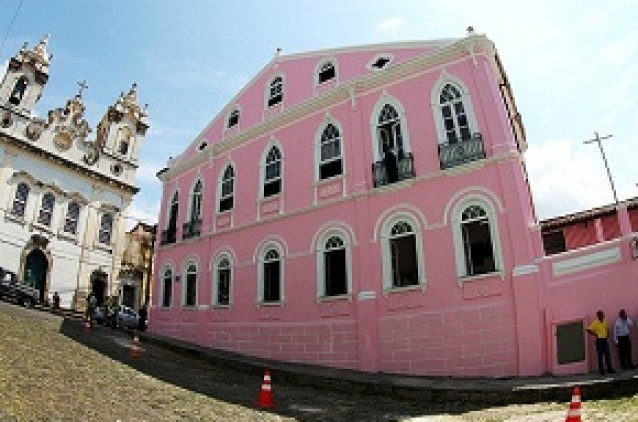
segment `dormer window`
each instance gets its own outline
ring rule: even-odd
[[[204,141],[200,143],[198,147],[198,151],[200,151],[200,152],[204,150],[205,148],[206,150],[207,145],[208,145],[206,141]]]
[[[336,76],[336,71],[334,63],[331,61],[327,61],[322,64],[319,70],[318,77],[318,83],[321,84],[327,81],[334,79]]]
[[[19,78],[14,87],[9,100],[10,103],[16,106],[20,104],[24,96],[28,83],[27,78],[23,76],[23,77]]]
[[[269,90],[268,103],[268,107],[271,107],[280,103],[283,101],[283,78],[279,76],[274,78],[270,84]]]
[[[371,70],[376,71],[386,68],[389,63],[393,60],[393,56],[390,54],[378,54],[368,63],[366,67]]]
[[[227,128],[229,129],[239,125],[240,113],[239,109],[235,108],[231,113],[228,119],[227,124]]]

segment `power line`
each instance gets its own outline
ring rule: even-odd
[[[2,53],[2,52],[14,23],[17,16],[22,5],[24,1],[25,0],[20,0],[18,5],[16,9],[5,34],[2,42],[0,45],[0,57]]]

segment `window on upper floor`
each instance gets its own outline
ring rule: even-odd
[[[320,180],[322,180],[343,174],[342,155],[342,147],[341,143],[342,139],[338,128],[332,124],[327,124],[321,135],[320,142],[319,177]]]
[[[28,80],[25,76],[21,76],[16,82],[9,98],[9,101],[11,104],[16,106],[20,104],[23,98],[27,88],[28,84]]]
[[[41,206],[39,212],[37,221],[38,223],[46,226],[50,226],[53,214],[55,203],[55,196],[50,192],[45,192],[42,197]]]
[[[120,154],[125,155],[129,152],[130,142],[131,142],[132,134],[130,128],[126,127],[121,127],[118,133],[119,151]]]
[[[167,222],[166,229],[162,231],[161,244],[170,244],[176,242],[177,224],[179,209],[179,193],[176,191],[173,195],[169,204],[168,209]]]
[[[224,212],[232,209],[234,202],[234,188],[235,172],[233,166],[229,164],[224,171],[223,176],[221,182],[221,192],[219,202],[219,212]]]
[[[110,244],[112,238],[113,220],[113,213],[103,213],[100,220],[100,225],[98,235],[98,239],[99,243],[106,245]]]
[[[460,88],[452,83],[446,83],[443,87],[440,93],[439,100],[439,105],[443,123],[446,139],[448,143],[452,144],[461,141],[465,141],[471,139],[471,130],[466,110],[467,108],[464,102],[464,97]]]
[[[561,253],[567,250],[565,238],[563,230],[559,229],[560,230],[556,230],[542,234],[542,238],[544,249],[546,255],[551,255]]]
[[[282,188],[282,179],[281,175],[282,169],[282,158],[280,150],[277,146],[272,146],[269,150],[265,160],[264,173],[263,196],[264,198],[279,194]]]
[[[381,53],[376,55],[367,63],[366,67],[371,70],[376,71],[382,70],[388,66],[392,61],[394,57],[391,53]]]
[[[193,188],[191,195],[191,203],[190,218],[190,222],[195,222],[201,220],[202,195],[202,184],[201,180],[198,180]]]
[[[70,234],[76,235],[78,227],[79,222],[80,210],[80,206],[77,202],[73,201],[68,204],[63,231]]]
[[[171,306],[172,300],[173,275],[171,267],[166,267],[162,277],[162,291],[161,306],[166,308]]]
[[[283,78],[280,76],[276,76],[271,82],[269,86],[268,95],[268,99],[267,103],[269,107],[276,105],[282,102],[284,94],[283,83]]]
[[[189,262],[186,267],[184,287],[183,306],[189,307],[193,307],[197,305],[197,267],[194,262]]]
[[[320,84],[336,78],[336,70],[334,62],[330,61],[325,61],[327,62],[322,63],[319,69],[317,82]]]
[[[479,205],[471,205],[464,209],[461,215],[461,231],[465,264],[466,276],[478,275],[493,272],[497,269],[490,225],[490,219],[484,208]]]
[[[230,294],[232,270],[231,260],[228,255],[224,255],[218,259],[215,266],[213,293],[213,304],[219,306],[226,306],[230,305]]]
[[[26,209],[30,188],[28,184],[24,182],[21,182],[17,185],[11,212],[14,216],[23,217],[25,216]]]
[[[227,124],[227,128],[229,129],[234,127],[238,125],[239,124],[240,114],[240,110],[236,107],[230,114],[228,118]]]

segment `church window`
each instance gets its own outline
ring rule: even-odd
[[[79,221],[80,207],[77,202],[70,202],[68,205],[67,212],[65,220],[64,229],[63,229],[65,233],[73,234],[77,234],[77,230]]]
[[[265,162],[263,193],[263,197],[267,197],[279,194],[282,186],[281,169],[282,162],[281,153],[277,146],[272,146],[267,154]]]
[[[27,78],[23,76],[17,80],[15,85],[9,98],[10,103],[16,106],[20,104],[24,96],[28,83]]]
[[[51,192],[47,192],[42,196],[41,207],[39,213],[37,223],[47,226],[50,226],[52,218],[55,202],[55,196]]]
[[[447,142],[452,144],[461,141],[465,141],[471,139],[471,131],[466,110],[467,108],[465,102],[466,100],[459,87],[451,83],[446,83],[442,89],[439,96],[439,106],[444,129]]]
[[[341,136],[337,127],[332,124],[328,124],[323,131],[321,136],[320,143],[319,177],[320,181],[335,176],[341,175],[343,171],[342,164]]]
[[[173,276],[171,268],[166,268],[163,275],[162,282],[163,286],[162,287],[162,298],[161,307],[170,307],[172,300],[172,292]]]
[[[235,172],[233,166],[229,164],[224,171],[221,183],[221,192],[219,204],[219,212],[222,212],[230,210],[233,208],[234,195],[234,186]]]
[[[279,76],[273,79],[269,86],[268,97],[268,101],[267,103],[269,107],[276,105],[282,102],[284,93],[283,88],[283,77]]]
[[[187,266],[185,274],[184,297],[183,301],[183,305],[192,307],[196,306],[197,302],[197,268],[195,264],[191,262]]]
[[[99,230],[98,239],[101,244],[108,245],[111,241],[112,236],[113,220],[113,213],[104,213],[101,217]]]
[[[17,185],[17,186],[12,208],[12,214],[19,217],[25,217],[26,206],[30,190],[29,184],[22,182]]]

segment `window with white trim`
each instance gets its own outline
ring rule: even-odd
[[[337,235],[332,235],[322,245],[321,257],[319,265],[323,264],[323,288],[320,294],[325,297],[344,295],[349,293],[348,260],[347,248],[343,239]]]
[[[268,248],[265,252],[261,261],[260,302],[265,303],[279,303],[282,299],[282,292],[281,283],[282,279],[281,274],[281,256],[278,250],[274,248]]]
[[[464,209],[461,215],[461,232],[462,236],[466,275],[470,276],[484,274],[496,271],[496,262],[490,226],[490,220],[484,208],[478,205],[471,205]]]
[[[238,125],[239,124],[240,114],[240,110],[236,107],[230,114],[228,118],[227,124],[227,128],[229,129],[234,127]]]
[[[215,283],[213,291],[213,304],[220,306],[228,306],[230,303],[230,293],[232,277],[232,267],[230,258],[227,256],[222,256],[218,261],[215,267],[215,272],[214,277]]]
[[[320,84],[332,80],[336,78],[336,68],[334,62],[329,60],[322,63],[319,69],[317,76],[317,83]]]
[[[466,110],[467,109],[463,92],[459,87],[451,83],[446,83],[441,90],[439,97],[439,105],[446,139],[448,143],[454,143],[471,139],[471,130]]]
[[[219,202],[219,212],[224,212],[232,209],[234,200],[234,186],[235,172],[233,166],[229,164],[224,171],[223,176],[221,182],[221,192]]]
[[[198,180],[195,185],[192,192],[191,197],[191,203],[190,222],[200,221],[201,217],[202,195],[202,185],[201,180]]]
[[[14,216],[23,217],[25,216],[26,209],[30,188],[28,184],[24,182],[21,182],[17,185],[11,212]]]
[[[28,85],[28,80],[26,76],[21,76],[16,82],[9,98],[9,102],[17,107],[21,103]]]
[[[398,221],[391,229],[389,241],[392,275],[392,288],[415,285],[419,284],[419,276],[417,254],[417,245],[415,232],[411,225],[406,221]]]
[[[283,101],[284,92],[283,87],[283,78],[280,76],[276,76],[271,82],[269,86],[268,95],[268,99],[267,104],[269,108],[280,103]]]
[[[281,192],[282,184],[281,172],[282,160],[281,152],[277,146],[271,146],[265,160],[264,173],[263,197],[267,197],[279,194]]]
[[[164,272],[162,279],[162,299],[161,306],[166,308],[171,306],[172,300],[173,277],[173,273],[171,267],[167,267]]]
[[[338,128],[334,125],[329,123],[322,132],[320,140],[319,180],[322,180],[341,175],[343,173],[341,135]]]
[[[46,226],[50,226],[53,214],[55,203],[55,196],[50,192],[45,192],[42,197],[41,206],[39,212],[37,221],[38,223]]]
[[[173,196],[170,204],[167,228],[167,231],[172,233],[174,237],[177,229],[177,221],[179,209],[179,193],[176,191]]]
[[[382,157],[386,147],[395,151],[398,155],[402,154],[404,150],[402,133],[401,128],[401,120],[397,111],[391,104],[385,104],[382,109],[378,117],[377,125],[377,129],[379,145],[379,155]]]
[[[192,262],[187,264],[185,274],[184,291],[183,306],[192,307],[196,306],[197,302],[197,266]]]
[[[79,222],[80,210],[80,206],[77,202],[73,201],[68,204],[67,209],[63,231],[67,233],[75,235],[77,232]]]
[[[110,244],[112,236],[113,220],[114,218],[112,213],[103,213],[100,220],[100,226],[98,235],[98,239],[99,243],[107,245]]]

